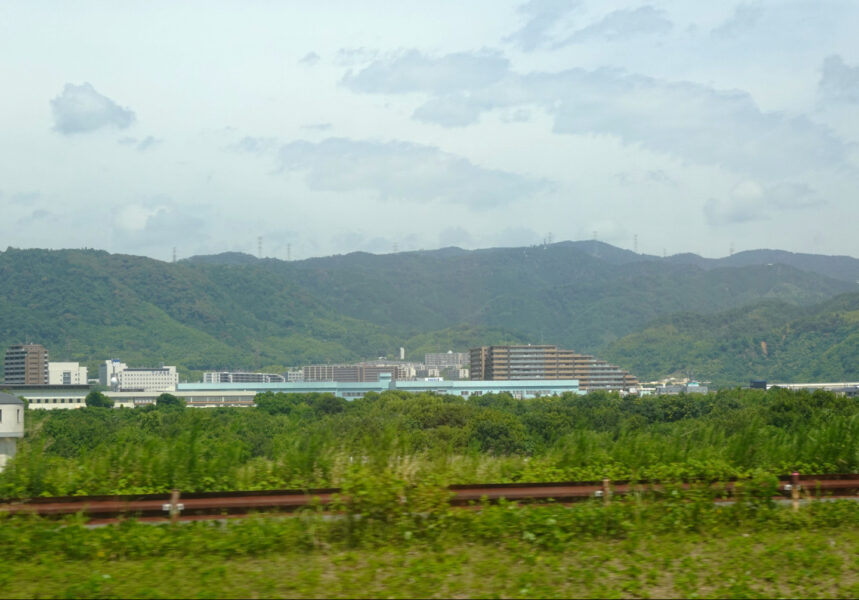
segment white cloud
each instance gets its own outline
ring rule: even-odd
[[[575,11],[582,3],[578,0],[531,0],[519,7],[518,12],[528,17],[526,23],[518,30],[505,38],[505,41],[513,42],[525,51],[532,51],[548,42],[553,37],[552,33],[567,15]]]
[[[847,66],[841,56],[837,55],[827,56],[824,61],[822,69],[822,77],[819,83],[819,93],[825,102],[852,104],[859,103],[859,66]]]
[[[780,182],[770,185],[765,185],[753,180],[745,180],[735,186],[728,197],[724,199],[709,198],[704,204],[703,211],[707,223],[712,226],[721,226],[732,225],[754,221],[771,220],[783,212],[806,209],[822,206],[825,202],[818,198],[816,193],[807,184],[791,182]]]
[[[846,145],[830,130],[804,117],[761,111],[748,93],[736,90],[724,91],[697,83],[668,81],[629,73],[619,69],[571,69],[559,72],[514,73],[501,57],[481,53],[469,57],[463,53],[433,58],[411,51],[400,60],[375,62],[345,81],[352,90],[369,93],[425,92],[429,97],[413,114],[415,119],[448,127],[461,127],[475,123],[483,112],[532,105],[542,106],[553,117],[555,133],[578,135],[611,134],[630,144],[699,164],[714,165],[759,176],[778,177],[811,169],[832,167],[845,161]]]
[[[106,127],[115,127],[121,129],[129,127],[135,121],[135,113],[129,109],[121,107],[109,98],[97,92],[89,82],[78,85],[67,83],[64,88],[62,93],[51,101],[55,130],[64,135],[68,135],[93,131]]]
[[[415,92],[446,93],[467,89],[479,88],[499,80],[506,75],[509,68],[509,60],[494,51],[452,53],[439,57],[430,57],[414,49],[393,57],[376,61],[354,74],[350,71],[343,79],[343,84],[355,92],[382,93],[400,93]]]
[[[568,37],[553,44],[552,48],[559,48],[570,44],[587,42],[593,40],[618,41],[624,41],[638,35],[663,35],[668,33],[673,29],[673,24],[668,18],[666,12],[648,5],[638,7],[615,10],[593,24],[578,30]]]
[[[739,4],[732,15],[713,30],[712,34],[717,37],[728,38],[734,38],[752,32],[763,16],[763,8],[759,2],[752,2]]]
[[[317,65],[322,58],[315,52],[309,52],[301,58],[298,62],[303,65],[312,66]]]
[[[280,169],[285,172],[299,172],[305,175],[307,185],[312,189],[343,192],[370,191],[376,193],[381,200],[425,203],[435,201],[474,207],[491,207],[526,200],[536,195],[546,187],[545,183],[512,173],[480,167],[465,159],[442,151],[435,147],[399,141],[359,141],[342,138],[329,138],[318,143],[296,141],[283,145],[279,152]]]

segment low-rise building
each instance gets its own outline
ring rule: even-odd
[[[287,380],[282,374],[249,372],[222,371],[220,372],[204,372],[203,379],[203,383],[281,383]]]
[[[84,385],[88,383],[88,370],[86,366],[82,366],[76,362],[48,362],[48,379],[47,383],[50,385]]]

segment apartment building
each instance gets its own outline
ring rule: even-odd
[[[397,363],[381,361],[372,361],[356,364],[324,365],[309,365],[303,367],[303,382],[378,382],[383,374],[389,374],[393,380],[402,380],[413,379],[415,375],[414,365],[410,363]]]
[[[425,359],[424,363],[427,369],[461,369],[469,367],[470,355],[468,352],[457,352],[449,351],[445,353],[429,353],[425,354]]]
[[[470,380],[538,380],[549,379],[578,380],[581,391],[608,390],[622,390],[638,385],[637,378],[617,366],[588,355],[581,354],[552,345],[510,345],[506,346],[484,346],[470,349]]]
[[[48,383],[49,376],[48,367],[48,352],[42,345],[38,344],[11,345],[5,353],[4,362],[4,380],[6,384],[25,385],[44,385]]]

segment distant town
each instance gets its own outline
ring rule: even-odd
[[[75,362],[51,362],[46,347],[32,343],[11,346],[5,352],[3,389],[29,402],[30,409],[71,409],[86,406],[85,398],[91,389],[101,389],[119,408],[153,404],[159,395],[167,393],[180,395],[191,407],[253,406],[256,394],[264,392],[301,393],[326,393],[349,399],[390,390],[452,394],[463,397],[505,392],[518,399],[565,394],[584,394],[597,391],[607,391],[633,395],[696,393],[708,393],[707,383],[687,380],[667,380],[643,384],[633,375],[621,368],[595,357],[550,345],[500,345],[471,348],[467,353],[450,351],[425,354],[423,362],[405,361],[405,349],[400,348],[398,360],[384,358],[347,364],[312,364],[278,373],[226,370],[204,372],[200,382],[180,382],[176,366],[142,367],[130,366],[118,359],[106,359],[98,365],[98,378],[90,378],[87,367]],[[831,383],[778,384],[782,387],[824,389],[855,396],[859,390],[859,383]],[[755,380],[749,386],[767,389],[767,382]]]

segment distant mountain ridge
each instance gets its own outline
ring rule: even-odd
[[[616,343],[678,313],[695,313],[703,317],[775,300],[787,311],[818,304],[855,289],[859,262],[849,257],[823,257],[765,250],[740,253],[723,259],[679,256],[665,258],[642,255],[593,240],[527,247],[466,250],[455,248],[382,255],[358,253],[288,262],[238,253],[198,256],[172,263],[93,250],[8,250],[0,254],[0,343],[8,346],[26,339],[45,343],[53,358],[93,362],[111,356],[139,365],[176,364],[188,371],[221,368],[274,368],[318,362],[334,362],[392,355],[403,345],[409,358],[420,359],[425,351],[458,350],[484,343],[517,342],[552,343],[600,355]],[[633,358],[618,349],[615,361],[635,373]]]

